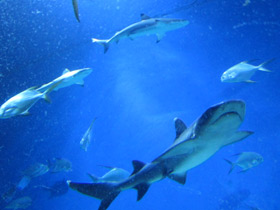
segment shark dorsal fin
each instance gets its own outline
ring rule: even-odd
[[[140,161],[134,160],[132,162],[134,169],[134,170],[131,175],[135,174],[136,173],[142,169],[145,165],[146,164]]]
[[[139,184],[134,187],[134,189],[136,189],[138,193],[137,197],[137,201],[141,200],[148,190],[150,186],[150,185],[146,183],[141,183],[143,184]]]
[[[62,75],[66,74],[66,73],[70,72],[70,70],[66,68],[63,72]]]
[[[145,20],[150,19],[152,18],[147,15],[143,13],[141,15],[141,20]]]
[[[175,125],[176,135],[175,141],[186,129],[187,129],[187,127],[184,122],[180,119],[178,118],[174,118]]]

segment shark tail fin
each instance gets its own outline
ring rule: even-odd
[[[231,167],[228,173],[229,174],[232,172],[235,166],[235,163],[232,162],[226,159],[224,159],[225,161],[231,165]]]
[[[117,196],[121,192],[115,189],[116,185],[117,184],[107,182],[101,183],[76,183],[68,180],[67,183],[71,189],[75,190],[83,194],[96,198],[101,200],[101,203],[98,209],[99,210],[106,210]]]
[[[109,41],[111,40],[101,40],[94,38],[92,38],[92,42],[95,43],[97,43],[103,46],[104,48],[104,53],[106,53],[108,51],[109,47]]]
[[[267,61],[266,61],[258,66],[258,70],[268,72],[272,72],[272,71],[265,68],[264,66],[270,63],[276,59],[274,58],[272,59],[271,59]]]

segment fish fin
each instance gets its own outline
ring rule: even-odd
[[[139,16],[141,16],[141,20],[144,20],[151,19],[151,17],[143,13]]]
[[[25,111],[20,114],[23,116],[29,116],[30,114],[28,110]]]
[[[235,166],[235,163],[232,162],[226,159],[224,159],[225,161],[231,165],[231,167],[228,173],[229,174],[232,172]]]
[[[63,72],[62,75],[66,74],[66,73],[70,72],[70,70],[66,68]]]
[[[100,179],[96,176],[89,173],[86,174],[91,178],[91,181],[92,179],[93,183],[97,183],[99,180]]]
[[[84,81],[82,80],[80,80],[76,82],[76,84],[81,85],[83,88],[84,84]]]
[[[22,190],[28,186],[31,180],[31,177],[27,176],[23,176],[19,183],[18,182],[17,189]]]
[[[239,131],[235,132],[232,136],[233,137],[228,138],[227,141],[226,140],[223,146],[226,146],[242,140],[249,136],[253,134],[253,132],[251,131]]]
[[[174,118],[175,125],[176,135],[175,141],[186,129],[187,129],[187,127],[184,122],[180,119],[178,118]]]
[[[183,185],[185,184],[186,180],[187,173],[185,172],[181,173],[176,173],[168,175],[168,179],[169,178]]]
[[[80,22],[79,14],[78,5],[78,1],[76,0],[72,0],[72,3],[74,11],[75,16],[78,22]]]
[[[134,170],[131,175],[135,174],[136,173],[142,169],[145,165],[146,164],[142,162],[137,160],[133,160],[132,162],[134,169]]]
[[[131,41],[135,41],[134,40],[129,34],[128,37]]]
[[[141,183],[143,184],[139,184],[134,187],[134,189],[136,189],[138,193],[137,197],[137,201],[141,200],[148,190],[150,186],[150,185],[146,183]]]
[[[243,82],[250,83],[256,83],[256,81],[250,80],[246,80]]]
[[[157,34],[157,39],[156,43],[159,43],[161,40],[165,35],[166,34]]]
[[[98,210],[106,210],[112,202],[117,196],[120,192],[115,190],[116,184],[106,182],[102,183],[76,183],[69,180],[68,179],[67,183],[70,188],[79,192],[86,195],[102,200]]]
[[[46,90],[43,94],[43,98],[46,102],[51,103],[51,99],[50,99],[48,94],[51,92],[63,82],[64,81],[62,78],[62,80],[56,83]]]
[[[109,47],[109,40],[101,40],[93,38],[92,37],[92,42],[95,43],[97,43],[103,46],[104,48],[104,53],[106,53],[108,51]]]
[[[272,71],[265,68],[264,66],[270,63],[276,59],[274,58],[269,60],[264,62],[257,67],[258,69],[258,70],[266,72],[272,72]]]
[[[250,60],[243,61],[240,63],[249,63],[260,60],[258,59],[252,59]]]
[[[120,192],[118,191],[116,192],[111,193],[104,199],[103,199],[98,209],[99,210],[106,210],[117,196],[118,196]]]

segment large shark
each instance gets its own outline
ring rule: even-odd
[[[159,181],[167,177],[179,183],[185,184],[187,171],[199,165],[207,160],[223,147],[242,140],[253,133],[249,131],[237,131],[244,120],[245,112],[245,102],[238,100],[230,100],[211,107],[202,114],[188,129],[181,119],[175,118],[176,137],[174,143],[162,154],[150,163],[145,164],[139,161],[133,161],[134,170],[128,178],[119,182],[87,183],[79,183],[68,181],[69,187],[79,192],[102,200],[101,204],[98,210],[106,210],[120,192],[127,189],[135,189],[139,192],[137,200],[140,200],[145,194],[152,183]]]
[[[110,43],[114,42],[118,43],[121,39],[129,38],[132,40],[137,37],[154,34],[157,35],[157,42],[159,42],[164,36],[166,32],[180,28],[185,26],[189,24],[189,21],[182,19],[159,18],[151,18],[145,14],[141,14],[141,21],[128,26],[115,34],[114,36],[109,39],[105,40],[100,40],[95,38],[91,38],[93,43],[97,43],[104,46],[104,53],[106,53],[109,48]]]
[[[60,84],[54,88],[54,90],[58,90],[58,89],[73,85],[73,84],[84,85],[84,81],[83,79],[89,75],[92,71],[92,69],[90,68],[82,68],[84,69],[79,69],[71,71],[69,69],[65,69],[62,74],[62,75],[52,81],[48,83],[43,85],[36,90],[42,92],[43,92],[54,84],[60,82]]]

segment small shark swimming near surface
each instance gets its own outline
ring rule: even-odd
[[[221,82],[225,82],[229,83],[240,82],[255,83],[255,81],[251,80],[251,78],[256,72],[257,71],[272,72],[264,67],[264,66],[269,63],[273,61],[275,59],[271,59],[257,66],[255,66],[251,64],[249,64],[249,61],[244,61],[240,63],[235,65],[224,72],[221,77]]]
[[[58,89],[73,85],[73,84],[77,84],[82,86],[84,85],[84,81],[83,79],[89,75],[92,71],[92,69],[90,68],[82,68],[84,69],[80,69],[71,71],[69,69],[65,69],[60,77],[59,77],[48,83],[43,85],[37,89],[38,91],[42,92],[44,91],[54,84],[59,82],[60,84],[56,86],[53,90],[57,91]]]
[[[174,143],[162,154],[150,163],[146,164],[142,162],[134,160],[133,162],[134,170],[129,177],[119,182],[86,183],[82,183],[67,181],[70,188],[86,195],[94,197],[101,200],[101,204],[98,210],[106,210],[114,199],[116,198],[121,191],[129,189],[136,189],[138,192],[137,200],[140,200],[148,190],[151,184],[167,177],[183,185],[186,180],[187,171],[201,164],[207,160],[222,148],[226,146],[242,140],[253,133],[249,131],[237,131],[245,118],[245,102],[238,100],[230,100],[211,107],[202,114],[188,129],[181,119],[175,118],[176,137]]]
[[[157,42],[159,42],[164,36],[166,32],[177,29],[181,28],[189,24],[189,21],[182,19],[159,18],[152,18],[144,14],[141,14],[141,21],[133,24],[116,33],[115,34],[114,36],[109,39],[105,40],[100,40],[95,38],[91,38],[93,43],[97,43],[104,46],[104,53],[106,53],[109,48],[110,43],[114,42],[118,43],[121,39],[129,38],[132,40],[137,37],[155,34],[157,37]]]
[[[42,98],[46,101],[50,103],[51,102],[48,96],[48,94],[58,86],[60,85],[60,84],[63,80],[50,84],[43,92],[38,91],[35,87],[30,88],[14,96],[5,102],[0,108],[0,119],[5,119],[20,115],[29,115],[29,110],[38,100]]]

